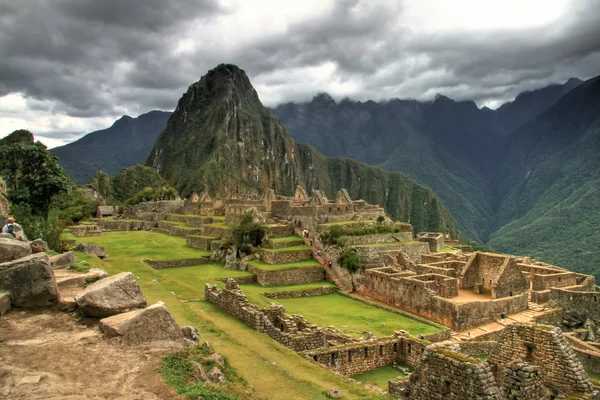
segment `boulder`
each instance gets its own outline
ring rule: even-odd
[[[53,256],[49,258],[51,264],[54,269],[65,268],[72,264],[76,263],[77,259],[75,255],[72,251],[64,253]]]
[[[86,272],[78,272],[71,270],[55,270],[55,277],[59,288],[64,288],[77,287],[82,286],[88,283],[94,282],[107,277],[108,273],[101,269],[95,268],[91,268]]]
[[[209,380],[214,383],[221,383],[225,382],[225,376],[222,371],[218,368],[217,367],[213,367],[213,368],[207,375]]]
[[[7,312],[11,307],[11,297],[9,292],[4,291],[0,291],[0,315],[1,315]]]
[[[144,309],[131,311],[100,320],[100,328],[107,338],[118,338],[117,342],[123,346],[132,347],[155,347],[182,348],[185,342],[182,331],[167,308],[161,301]]]
[[[21,258],[32,254],[31,246],[27,243],[22,242],[13,238],[2,237],[0,240],[0,263],[6,262]]]
[[[80,243],[75,249],[75,250],[86,253],[91,254],[93,254],[102,259],[106,257],[106,253],[104,248],[90,244],[84,243]]]
[[[122,273],[102,279],[88,286],[83,292],[76,296],[77,305],[83,315],[93,317],[98,317],[102,318],[130,311],[138,308],[142,308],[146,306],[146,300],[140,289],[134,276],[131,272],[122,272]]]
[[[0,232],[0,238],[5,238],[13,240],[16,240],[16,238],[12,235],[8,233]]]
[[[32,253],[44,252],[49,250],[48,244],[44,241],[41,239],[35,239],[29,243],[32,249]]]
[[[208,356],[203,358],[204,361],[210,361],[216,363],[218,366],[223,367],[225,366],[225,362],[224,359],[220,353],[218,353],[214,352]]]
[[[328,396],[331,398],[341,398],[343,397],[341,389],[340,389],[336,387],[334,388],[328,392]]]
[[[200,335],[196,328],[190,326],[186,326],[182,328],[181,328],[183,335],[185,338],[190,340],[197,344],[198,343],[200,339]]]
[[[35,307],[51,305],[56,303],[58,299],[58,289],[48,257],[45,253],[38,253],[0,264],[0,290],[6,290],[11,292],[12,302],[15,307]]]

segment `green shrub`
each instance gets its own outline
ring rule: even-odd
[[[359,272],[363,268],[363,264],[361,256],[354,250],[345,250],[340,256],[339,260],[339,264],[344,268],[353,273]]]
[[[384,222],[385,218],[383,215],[379,215],[381,216],[378,216],[376,220],[378,224],[380,224]]]

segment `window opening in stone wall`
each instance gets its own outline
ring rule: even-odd
[[[332,354],[331,352],[331,364],[334,365],[336,364],[337,358],[337,353],[333,352]]]
[[[492,281],[490,278],[489,283],[491,285],[492,285]]]
[[[558,280],[558,282],[561,282],[561,277],[559,277]]]
[[[379,355],[382,356],[383,356],[383,346],[380,345],[379,348]]]
[[[368,348],[364,348],[364,358],[367,358],[368,356]]]
[[[451,382],[449,381],[444,381],[444,387],[442,393],[444,395],[450,395],[451,393]]]
[[[412,350],[412,346],[409,342],[408,344],[408,348],[407,350],[408,354],[411,354]]]
[[[352,350],[348,351],[348,361],[349,363],[352,362],[352,351],[350,351]]]
[[[534,351],[536,347],[536,345],[534,343],[526,342],[524,344],[526,348],[525,362],[532,363],[534,362]]]
[[[393,346],[393,352],[396,353],[397,351],[397,343],[394,343]]]
[[[313,355],[313,358],[315,362],[318,361],[318,358],[316,354],[314,357]]]

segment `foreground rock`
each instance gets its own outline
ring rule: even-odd
[[[77,305],[82,314],[86,316],[103,318],[141,308],[146,307],[146,299],[142,293],[132,272],[123,272],[116,275],[105,278],[90,285],[80,294],[76,298]]]
[[[78,272],[70,269],[66,270],[55,270],[55,277],[59,288],[63,288],[76,287],[83,286],[84,284],[94,282],[107,277],[108,273],[101,269],[95,268],[91,268],[86,272]]]
[[[89,254],[93,254],[102,259],[106,257],[106,253],[104,248],[90,244],[84,243],[80,243],[75,249],[75,250]]]
[[[49,258],[51,265],[55,269],[65,268],[77,262],[77,259],[75,255],[72,251],[64,253],[53,256]]]
[[[55,304],[58,300],[58,289],[48,257],[45,253],[39,253],[31,255],[12,261],[0,264],[0,290],[11,291],[12,301],[15,307],[37,307]]]
[[[31,246],[27,243],[22,242],[13,238],[4,237],[0,237],[0,263],[2,263],[18,259],[32,254]]]
[[[0,315],[1,315],[7,312],[11,307],[11,300],[10,293],[5,291],[0,291]]]
[[[36,239],[30,242],[29,243],[29,244],[32,250],[32,253],[37,253],[44,252],[49,250],[48,244],[44,241],[41,239]]]
[[[116,341],[121,345],[129,347],[150,347],[173,348],[182,348],[186,343],[182,330],[177,324],[173,317],[167,308],[163,303],[159,302],[144,309],[132,311],[100,320],[100,328],[108,338],[116,338]]]

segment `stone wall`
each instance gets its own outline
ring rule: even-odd
[[[493,380],[493,374],[488,364],[479,360],[473,359],[448,350],[431,346],[425,349],[419,365],[407,381],[401,382],[393,382],[390,388],[390,392],[403,399],[418,400],[442,399],[447,400],[482,399],[496,400],[501,398],[499,389]]]
[[[456,345],[454,350],[460,353],[474,358],[482,356],[489,356],[495,349],[497,345],[497,341],[467,341],[465,342],[461,342]]]
[[[158,228],[169,232],[169,234],[182,237],[186,237],[189,235],[197,235],[203,233],[203,228],[193,228],[178,226],[172,223],[164,221],[158,221]]]
[[[506,374],[507,365],[516,362],[524,362],[541,366],[541,379],[546,387],[558,390],[563,393],[567,394],[575,392],[592,392],[592,386],[582,365],[559,328],[542,325],[535,326],[528,324],[515,323],[507,326],[503,331],[494,352],[490,355],[489,362],[495,375],[497,382],[501,382]]]
[[[249,265],[248,270],[256,275],[257,281],[261,286],[279,286],[292,284],[309,283],[324,280],[325,276],[325,272],[323,266],[317,265],[313,267],[306,267],[292,268],[277,270],[268,270],[262,269]]]
[[[565,337],[571,346],[577,357],[584,367],[586,371],[596,374],[600,374],[600,350],[594,348],[587,343],[583,341],[572,335],[567,334]]]
[[[332,286],[323,286],[323,287],[312,289],[303,290],[287,291],[278,292],[270,293],[263,293],[264,297],[275,299],[281,299],[294,298],[305,297],[318,296],[330,294],[337,292],[337,288]]]
[[[274,242],[270,240],[269,240],[262,242],[262,247],[268,249],[277,249],[294,246],[304,244],[304,242],[300,240],[282,241],[284,242],[278,241],[280,242]]]
[[[294,235],[294,229],[293,224],[289,224],[287,225],[271,225],[267,227],[267,237],[270,238],[284,237]]]
[[[186,245],[190,247],[205,250],[211,250],[211,242],[216,239],[213,237],[198,235],[188,235],[186,239]]]
[[[500,318],[500,314],[504,313],[508,315],[519,313],[528,309],[528,293],[523,293],[518,295],[485,301],[474,301],[456,305],[455,311],[456,315],[452,328],[459,331],[464,330],[491,322]]]
[[[257,283],[257,280],[255,275],[250,275],[246,276],[229,278],[220,278],[215,280],[225,283],[230,279],[234,281],[239,285],[244,284],[248,284]]]
[[[225,228],[218,226],[205,225],[202,229],[202,234],[205,236],[210,236],[217,237],[225,239],[228,239],[232,237],[232,229]]]
[[[157,225],[154,221],[131,220],[116,220],[98,219],[98,225],[102,230],[111,231],[121,231],[144,230],[149,230]]]
[[[596,291],[588,291],[588,292],[563,289],[551,288],[550,300],[563,309],[564,312],[576,315],[585,321],[586,318],[590,318],[596,323],[600,322],[600,292]]]
[[[562,273],[553,274],[545,275],[535,275],[531,278],[532,286],[532,290],[539,291],[548,289],[553,288],[559,288],[573,286],[577,285],[577,274],[573,272],[564,272]]]
[[[413,240],[412,234],[409,232],[397,232],[399,233],[377,234],[364,235],[350,236],[342,236],[343,245],[358,245],[378,243],[401,242],[408,242]]]
[[[370,264],[376,266],[384,266],[383,256],[388,251],[400,251],[405,252],[411,262],[420,263],[422,255],[429,253],[429,245],[426,243],[421,243],[413,242],[404,244],[400,242],[396,242],[388,245],[374,246],[356,246],[355,248],[362,258],[365,264]]]
[[[271,251],[267,249],[259,249],[258,252],[262,260],[269,264],[280,264],[297,262],[304,261],[312,259],[312,250],[308,248],[304,250],[284,251]]]
[[[152,267],[152,268],[157,269],[173,268],[180,267],[184,267],[205,264],[214,262],[208,258],[190,258],[192,259],[169,260],[165,260],[159,261],[146,259],[143,261]]]
[[[350,376],[373,370],[382,366],[391,365],[395,362],[405,362],[413,367],[419,363],[419,359],[425,348],[430,343],[407,336],[390,336],[356,343],[352,343],[304,352],[303,354],[320,364],[345,376]]]
[[[265,333],[278,342],[287,347],[299,352],[320,348],[327,346],[326,335],[322,329],[309,323],[301,316],[285,314],[283,306],[272,306],[260,308],[250,304],[236,282],[230,279],[223,290],[219,290],[215,285],[205,284],[205,299],[242,320],[258,331]]]

